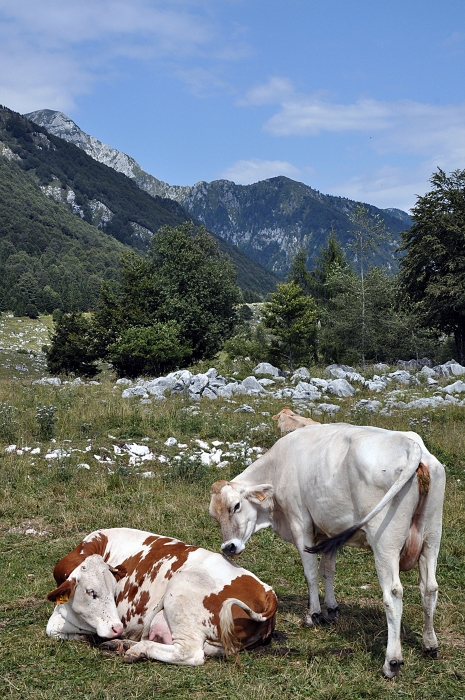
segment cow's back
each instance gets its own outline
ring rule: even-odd
[[[334,535],[346,529],[370,512],[394,483],[411,459],[418,459],[417,467],[420,463],[422,454],[429,455],[425,447],[405,433],[368,426],[354,426],[349,424],[336,423],[324,425],[314,425],[300,429],[283,437],[261,458],[235,479],[239,481],[248,476],[256,483],[273,483],[274,497],[280,511],[288,522],[295,516],[302,517],[308,526],[314,525],[327,535]],[[399,496],[398,500],[405,499],[406,492],[411,491],[407,498],[413,502],[418,499],[418,485],[412,481]],[[405,501],[405,509],[411,511],[411,504]]]

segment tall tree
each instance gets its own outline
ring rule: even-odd
[[[360,313],[361,335],[361,353],[362,367],[365,368],[365,344],[367,325],[366,287],[365,278],[368,266],[369,253],[375,251],[386,238],[386,230],[385,225],[379,215],[371,215],[368,209],[362,205],[358,205],[350,217],[353,228],[350,232],[351,240],[348,247],[354,254],[356,264],[360,277],[361,308]]]
[[[423,196],[419,196],[412,210],[413,226],[402,234],[402,250],[405,254],[400,263],[401,275],[405,290],[416,303],[423,325],[454,336],[458,359],[462,364],[465,360],[465,170],[455,170],[449,176],[439,167],[430,179],[432,190]]]
[[[229,259],[220,252],[215,241],[204,228],[197,228],[190,222],[175,228],[164,226],[154,238],[149,254],[145,259],[133,253],[123,257],[121,285],[103,285],[99,309],[93,319],[89,332],[94,356],[111,361],[119,374],[133,375],[160,373],[186,363],[213,356],[232,332],[236,322],[236,307],[240,299],[240,292],[236,282],[236,273]],[[79,333],[75,322],[83,323],[82,317],[77,318],[73,315],[66,324],[62,323],[52,339],[49,357],[57,360],[54,371],[59,371],[60,358],[64,359],[63,370],[79,372],[80,365],[70,367],[68,345],[76,344]]]
[[[312,293],[314,285],[314,281],[312,273],[307,270],[308,251],[303,247],[301,247],[292,259],[287,277],[288,282],[294,282],[300,286],[304,294],[308,295]]]
[[[312,274],[313,280],[313,292],[315,299],[319,300],[326,301],[332,297],[336,290],[335,285],[335,280],[339,279],[341,274],[346,272],[350,272],[349,266],[343,249],[336,232],[332,227],[327,240],[326,246],[322,247],[316,259],[315,269]]]
[[[263,323],[272,332],[271,355],[276,361],[285,361],[292,371],[296,363],[306,364],[316,360],[316,336],[317,332],[316,317],[316,308],[312,297],[306,296],[299,285],[295,281],[278,285],[276,292],[270,295],[270,300],[263,306]]]

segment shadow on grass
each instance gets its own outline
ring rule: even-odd
[[[331,624],[306,628],[315,640],[315,647],[309,651],[291,649],[292,653],[299,653],[309,658],[326,657],[330,655],[340,658],[345,658],[358,651],[370,654],[374,664],[382,664],[385,658],[387,639],[387,623],[385,613],[380,604],[368,602],[360,603],[349,603],[339,602],[340,609],[338,618]],[[279,610],[281,614],[287,615],[291,614],[302,618],[303,628],[303,617],[306,600],[296,595],[285,595],[279,597]],[[406,624],[402,624],[401,640],[405,655],[407,649],[414,650],[419,655],[423,655],[421,634]],[[278,635],[275,640],[279,643],[282,632],[278,631],[273,634]],[[279,649],[274,655],[281,655]],[[288,637],[285,632],[283,639]],[[311,638],[308,639],[311,647]]]

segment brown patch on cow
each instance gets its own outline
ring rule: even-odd
[[[400,556],[399,567],[400,571],[407,571],[412,569],[418,561],[423,546],[422,525],[422,519],[424,506],[429,491],[430,483],[430,475],[427,466],[420,462],[420,464],[416,471],[419,490],[419,497],[417,505],[413,514],[407,539],[401,551]]]
[[[72,571],[88,557],[94,554],[100,554],[103,558],[106,553],[106,549],[108,542],[107,536],[99,531],[90,541],[83,541],[71,552],[60,560],[56,565],[53,573],[56,583],[59,585],[68,578]]]
[[[429,492],[430,482],[430,476],[428,468],[424,464],[420,462],[420,464],[416,471],[418,483],[419,484],[420,492],[426,494]]]
[[[175,539],[161,536],[151,535],[143,543],[145,550],[140,551],[123,561],[118,568],[125,571],[127,578],[123,588],[119,591],[116,601],[117,606],[125,599],[128,603],[128,609],[126,613],[126,624],[134,617],[140,617],[145,615],[150,598],[149,590],[140,591],[145,582],[150,583],[154,582],[164,564],[168,567],[164,577],[170,579],[174,573],[186,562],[190,553],[198,549],[198,547],[192,546]]]
[[[150,600],[150,592],[146,590],[141,592],[139,598],[136,600],[134,600],[134,615],[142,616],[146,613],[148,604]]]
[[[229,483],[228,481],[224,480],[217,480],[219,481],[214,482],[211,487],[211,493],[217,495],[215,494],[219,494],[223,487]]]
[[[249,617],[246,612],[236,605],[232,605],[232,614],[234,622],[234,635],[239,647],[248,648],[264,643],[274,631],[275,615],[278,603],[275,593],[271,590],[266,590],[261,582],[250,575],[245,574],[236,578],[217,593],[213,593],[203,599],[203,605],[209,613],[211,624],[216,627],[218,638],[221,638],[220,620],[219,615],[223,602],[229,598],[236,598],[243,602],[256,613],[260,613],[268,619],[262,622],[256,622]]]
[[[180,568],[186,561],[190,553],[197,550],[198,547],[186,544],[176,539],[160,536],[150,536],[142,543],[149,548],[145,551],[141,551],[123,561],[119,566],[125,570],[129,580],[125,583],[124,596],[128,595],[131,597],[129,590],[130,585],[136,586],[136,589],[140,588],[146,578],[153,582],[156,578],[163,564],[168,562],[169,568],[165,575],[166,578],[171,578],[172,574]]]

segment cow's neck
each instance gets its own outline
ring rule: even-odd
[[[232,482],[239,482],[244,483],[250,486],[256,485],[262,483],[266,483],[274,485],[274,460],[269,459],[269,452],[267,452],[248,467],[241,473],[234,478]]]

